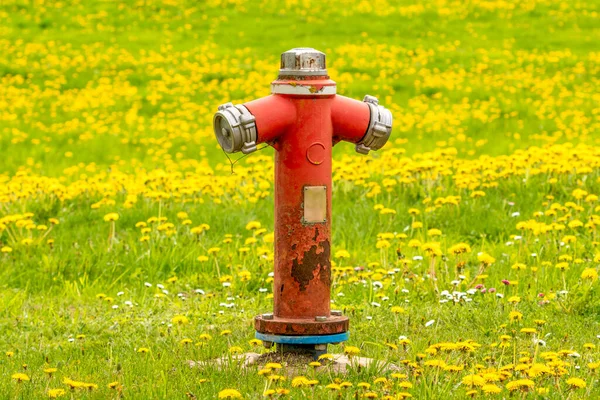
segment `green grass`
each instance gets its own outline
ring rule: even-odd
[[[259,398],[270,388],[290,389],[289,398],[358,398],[370,391],[382,398],[409,391],[414,398],[519,397],[560,399],[594,397],[600,392],[593,363],[598,362],[598,280],[585,278],[600,265],[596,228],[600,187],[598,81],[599,2],[395,2],[232,1],[32,2],[5,0],[0,8],[0,133],[0,399],[47,398],[50,389],[65,389],[64,398],[216,398],[221,390],[233,387],[246,398]],[[361,355],[398,364],[405,379],[375,368],[355,369],[344,376],[306,366],[295,372],[284,365],[285,382],[270,382],[253,367],[244,370],[231,359],[223,366],[189,367],[189,361],[209,361],[237,351],[267,351],[248,342],[254,337],[252,316],[272,309],[271,289],[273,213],[273,148],[248,156],[232,167],[212,135],[212,115],[220,103],[243,102],[269,94],[269,84],[277,75],[279,53],[298,46],[311,46],[326,52],[330,75],[338,84],[338,93],[360,99],[369,92],[394,112],[394,134],[385,148],[366,157],[354,154],[352,144],[340,143],[334,149],[332,258],[335,263],[332,305],[351,317],[351,346],[359,346]],[[471,373],[496,371],[508,366],[511,375],[496,376],[502,394],[471,393],[462,379]],[[472,351],[438,350],[436,344],[471,340],[481,345]],[[535,389],[508,393],[509,383],[531,377]],[[320,381],[315,387],[291,387],[296,374]],[[445,302],[443,291],[465,293],[481,283],[485,289]],[[99,385],[90,389],[69,389],[64,378]],[[436,359],[463,369],[452,373],[427,364]],[[554,374],[533,375],[528,364],[545,364]],[[451,246],[463,242],[471,247],[469,254],[452,255]],[[340,392],[325,387],[338,379],[354,383]],[[249,221],[260,221],[266,233],[246,230]],[[584,379],[588,387],[574,390],[571,377]],[[31,379],[20,384],[10,376],[21,371]],[[166,216],[171,228],[147,220]],[[198,235],[190,229],[208,223],[210,229]],[[496,261],[487,266],[478,253],[490,254]],[[108,213],[120,214],[114,224],[103,220]],[[510,311],[522,312],[523,320],[511,321]],[[502,347],[500,335],[509,335],[510,347]],[[343,344],[329,348],[330,353],[344,353]],[[439,244],[439,253],[426,251],[433,242]],[[401,390],[399,381],[409,381],[414,387]],[[337,250],[348,250],[350,258],[338,257]],[[358,388],[360,381],[372,384],[371,390]],[[151,229],[145,233],[137,224],[145,221]],[[441,236],[432,236],[428,229],[441,229]],[[50,375],[42,371],[50,366],[58,370]],[[520,330],[536,327],[535,336]],[[175,323],[180,314],[189,322]],[[461,197],[454,206],[449,196]],[[556,267],[568,262],[566,272]],[[385,376],[389,383],[373,382]]]

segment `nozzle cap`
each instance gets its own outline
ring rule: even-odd
[[[216,114],[214,115],[213,124],[215,135],[220,145],[225,152],[232,153],[240,151],[245,154],[247,154],[257,150],[256,142],[257,140],[257,131],[255,121],[255,117],[242,105],[235,106],[231,103],[220,105]]]

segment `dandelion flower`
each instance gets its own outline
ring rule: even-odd
[[[113,222],[118,220],[119,218],[119,214],[117,213],[111,213],[107,214],[103,217],[104,221],[109,222]]]
[[[518,380],[512,381],[507,383],[506,386],[507,389],[512,392],[518,390],[520,390],[526,392],[533,388],[535,384],[532,380],[528,379],[520,379]]]
[[[480,253],[477,258],[480,262],[485,265],[488,266],[494,263],[496,260],[495,258],[486,253]]]
[[[522,320],[523,316],[523,314],[517,311],[511,311],[509,314],[509,320],[512,321],[518,321]]]
[[[234,389],[223,389],[225,390],[221,390],[218,394],[218,398],[221,399],[237,399],[242,398],[242,396],[240,392]]]
[[[184,325],[189,323],[189,319],[185,316],[181,315],[177,315],[172,318],[172,323],[175,324],[180,325]]]
[[[501,392],[502,390],[501,388],[493,384],[488,384],[481,387],[482,391],[487,394],[496,394]]]
[[[246,230],[253,230],[261,228],[261,223],[257,221],[250,221],[246,226]]]
[[[292,387],[299,387],[308,386],[307,381],[308,383],[308,379],[306,377],[302,376],[298,376],[293,378],[291,383],[292,385]]]
[[[593,282],[597,280],[598,278],[598,273],[595,268],[587,268],[585,269],[584,269],[581,275],[581,279],[588,280],[592,281]]]
[[[61,397],[65,395],[66,393],[67,392],[63,389],[58,388],[56,389],[49,389],[47,393],[49,398],[53,398],[52,399]]]
[[[565,271],[569,269],[569,263],[567,262],[559,262],[561,263],[557,263],[555,267],[561,271]]]
[[[16,373],[11,376],[12,378],[13,379],[20,383],[25,381],[29,381],[30,380],[29,376],[23,373]]]
[[[480,387],[486,384],[486,382],[484,378],[479,375],[471,374],[473,375],[468,375],[462,378],[462,384],[469,386],[478,386]]]
[[[584,380],[579,378],[573,377],[574,378],[570,378],[567,380],[567,384],[573,389],[579,389],[584,388],[587,386],[585,381]]]
[[[344,352],[347,356],[351,357],[359,354],[360,353],[360,349],[358,347],[352,346],[345,346],[344,348]]]
[[[339,250],[335,252],[335,258],[348,258],[350,257],[350,253],[346,250]]]

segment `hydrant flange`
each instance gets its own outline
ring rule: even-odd
[[[257,332],[279,335],[288,335],[292,336],[299,335],[326,335],[342,333],[348,331],[349,323],[349,318],[346,316],[333,316],[325,317],[324,320],[318,321],[314,318],[313,319],[307,318],[303,319],[295,318],[287,318],[275,317],[271,319],[267,319],[260,315],[255,317],[254,324]]]

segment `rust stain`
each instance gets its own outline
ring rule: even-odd
[[[309,250],[304,252],[303,258],[300,260],[297,258],[293,260],[291,275],[300,284],[300,291],[305,291],[311,280],[315,278],[317,274],[321,282],[327,285],[330,285],[330,277],[331,273],[330,264],[330,245],[329,240],[325,240],[311,246]],[[315,236],[319,235],[317,230],[317,232]]]

